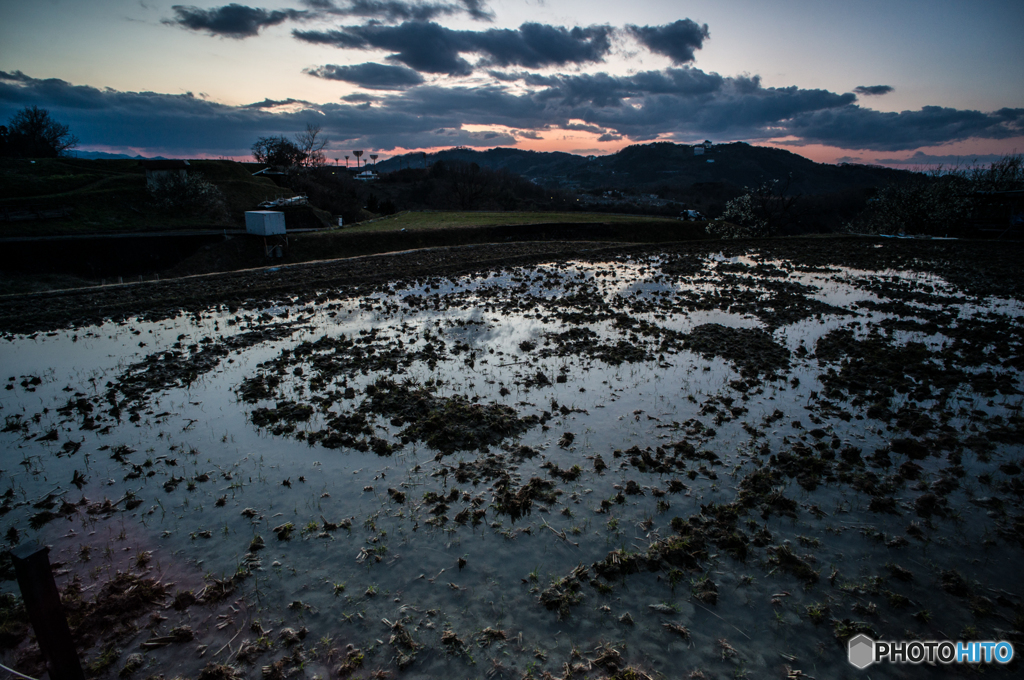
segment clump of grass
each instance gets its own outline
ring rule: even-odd
[[[277,536],[278,540],[290,540],[293,531],[294,531],[294,523],[288,522],[272,529]]]
[[[697,599],[704,603],[713,605],[717,603],[718,593],[717,585],[706,575],[696,579],[691,580],[691,594]]]
[[[809,618],[815,625],[819,625],[825,621],[825,619],[829,612],[829,606],[825,603],[818,602],[806,606],[805,610]]]

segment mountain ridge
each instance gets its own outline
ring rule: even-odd
[[[376,164],[378,173],[395,171],[403,167],[417,168],[443,161],[465,161],[495,170],[509,170],[541,185],[588,191],[604,188],[678,192],[699,185],[720,185],[737,189],[775,180],[788,183],[790,192],[802,194],[823,194],[854,188],[883,186],[910,171],[867,165],[818,163],[785,149],[756,146],[741,142],[708,146],[695,154],[695,147],[668,142],[629,145],[616,153],[603,156],[584,156],[562,152],[543,152],[501,147],[484,150],[456,147],[431,153],[414,153],[397,156]]]

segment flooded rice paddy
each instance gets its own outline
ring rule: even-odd
[[[1024,308],[1020,300],[977,296],[929,273],[804,266],[750,252],[743,256],[662,255],[522,267],[380,287],[358,298],[327,290],[315,301],[242,310],[221,306],[166,321],[135,320],[4,339],[0,355],[3,537],[9,547],[37,541],[51,547],[50,556],[89,675],[176,677],[790,678],[915,677],[977,669],[879,665],[858,673],[846,661],[845,640],[859,632],[888,639],[1021,639],[1024,621],[1019,567],[1024,543],[1022,395]],[[7,596],[4,612],[5,665],[41,674],[40,660]]]

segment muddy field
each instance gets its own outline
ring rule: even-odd
[[[517,244],[427,251],[1,300],[0,507],[5,544],[46,543],[89,676],[136,677],[828,678],[974,675],[979,667],[874,666],[861,673],[847,663],[844,641],[859,632],[887,639],[1024,641],[1024,589],[1017,576],[1024,546],[1023,315],[1020,245],[844,238],[623,247],[597,243]],[[37,676],[44,671],[15,596],[3,595],[3,664]],[[982,671],[1008,677],[1021,671],[1017,662]],[[18,594],[7,556],[2,590]]]

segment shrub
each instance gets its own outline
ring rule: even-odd
[[[226,212],[224,197],[220,189],[206,179],[199,172],[189,174],[176,174],[162,181],[150,189],[150,197],[156,207],[170,212],[194,216],[204,215],[216,219],[224,217]]]
[[[744,194],[727,202],[719,221],[708,225],[706,230],[710,234],[724,238],[763,237],[776,235],[783,226],[790,222],[792,209],[799,197],[788,195],[789,181],[770,180],[754,188],[747,187]]]

